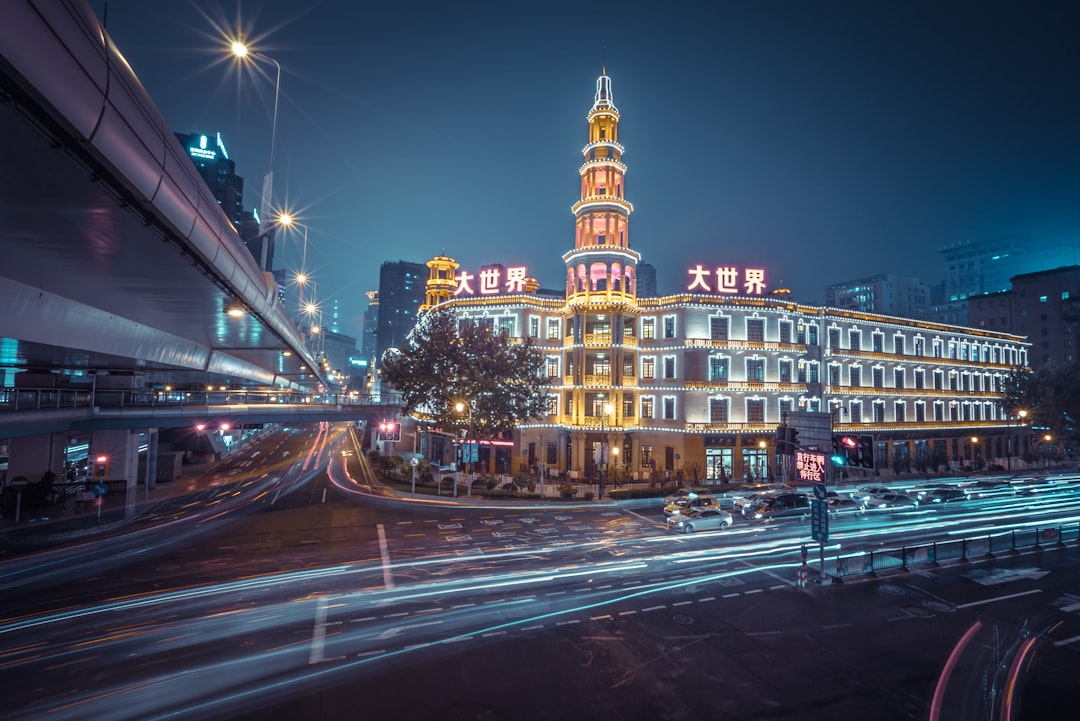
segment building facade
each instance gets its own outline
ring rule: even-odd
[[[808,415],[827,419],[828,431],[873,434],[877,467],[918,468],[920,460],[956,463],[1009,455],[1008,435],[1015,430],[997,404],[1003,377],[1027,361],[1028,346],[1022,337],[1007,333],[944,325],[881,314],[793,303],[783,291],[768,292],[763,269],[713,265],[688,268],[686,290],[655,298],[639,294],[638,270],[642,256],[630,246],[629,221],[634,208],[626,198],[618,111],[612,101],[610,78],[604,72],[598,80],[588,123],[578,200],[574,205],[573,247],[562,255],[566,266],[564,297],[542,297],[524,268],[487,267],[474,274],[462,271],[453,259],[442,255],[430,261],[426,307],[452,307],[460,321],[477,323],[516,338],[531,337],[544,354],[548,382],[547,416],[521,425],[516,431],[514,457],[584,479],[605,465],[619,477],[680,476],[688,480],[763,479],[779,475],[777,427]]]
[[[1077,344],[1080,325],[1080,266],[1070,265],[1064,267],[1019,275],[1011,278],[1011,289],[1003,292],[968,298],[971,326],[1027,336],[1031,345],[1029,356],[1030,365],[1033,369],[1052,364],[1061,367],[1071,365],[1079,359]]]
[[[377,305],[376,344],[375,350],[377,363],[381,363],[382,354],[388,349],[399,346],[415,324],[420,305],[424,302],[429,268],[425,264],[400,260],[396,262],[384,262],[380,268],[379,284]]]
[[[931,288],[918,278],[893,274],[882,274],[874,276],[830,285],[826,287],[825,305],[830,307],[865,312],[919,319],[927,319],[930,307]]]

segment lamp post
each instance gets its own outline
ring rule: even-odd
[[[260,52],[253,51],[241,40],[236,40],[231,43],[231,50],[234,56],[242,60],[248,57],[256,58],[272,62],[276,69],[276,73],[269,167],[264,177],[260,210],[260,220],[264,232],[270,232],[268,240],[272,239],[272,227],[269,220],[272,197],[272,190],[275,159],[277,118],[280,94],[281,66],[276,60]],[[267,266],[269,260],[265,243],[261,255],[261,270],[270,270]]]
[[[298,308],[302,313],[305,308],[305,295],[304,291],[310,277],[306,270],[306,257],[308,242],[308,225],[297,222],[295,218],[289,213],[282,213],[278,220],[279,224],[289,230],[295,226],[303,230],[303,241],[301,262],[297,271],[294,276],[294,280],[298,288]]]
[[[474,448],[468,441],[474,434],[472,400],[467,403],[461,402],[456,403],[455,408],[458,414],[467,410],[468,414],[468,432],[466,438],[467,443],[466,445],[469,449],[466,474],[467,474],[467,495],[471,498],[471,478]],[[457,485],[455,482],[454,487],[454,496],[457,497]],[[474,450],[478,451],[478,448]]]
[[[601,433],[601,437],[599,449],[599,483],[598,500],[603,498],[606,477],[605,476],[607,469],[607,461],[605,429],[605,419],[607,414],[613,412],[613,406],[605,401],[602,405],[600,421]]]
[[[1022,457],[1020,452],[1022,449],[1022,437],[1019,430],[1021,425],[1026,425],[1026,417],[1029,413],[1027,411],[1022,409],[1017,412],[1018,420],[1018,428],[1016,436],[1017,446],[1017,456]],[[1011,454],[1010,456],[1008,469],[1011,471]]]
[[[970,439],[972,450],[972,470],[979,470],[979,438],[973,435]]]

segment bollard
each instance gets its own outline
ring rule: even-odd
[[[807,586],[807,581],[808,573],[806,564],[805,563],[798,567],[797,578],[797,584],[799,588],[803,588]]]

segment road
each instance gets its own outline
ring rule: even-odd
[[[8,718],[113,719],[337,719],[357,716],[438,719],[835,718],[922,719],[1033,718],[1080,680],[1076,638],[1080,638],[1080,585],[1073,570],[1078,549],[1063,546],[826,585],[798,586],[796,573],[809,532],[807,522],[745,523],[720,533],[676,536],[666,531],[658,502],[582,506],[464,506],[436,500],[422,503],[386,497],[369,480],[350,433],[326,428],[272,435],[242,454],[219,482],[111,535],[6,561],[0,569],[6,586],[2,690]],[[834,519],[830,543],[851,552],[976,532],[1021,518],[1044,524],[1080,516],[1074,477],[1034,483],[1030,495],[992,494],[963,503]],[[939,678],[955,656],[947,684]]]

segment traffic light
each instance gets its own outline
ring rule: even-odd
[[[400,428],[401,424],[393,421],[381,421],[377,430],[379,431],[378,440],[388,442],[396,442],[400,441]]]
[[[842,467],[846,465],[847,462],[846,455],[841,444],[838,436],[833,436],[832,441],[832,445],[833,451],[830,459],[834,465]]]
[[[396,422],[391,422],[389,431],[390,435],[389,441],[398,442],[401,440],[401,424]]]
[[[858,438],[854,435],[844,434],[834,436],[834,446],[839,454],[843,456],[844,461],[843,465],[854,467],[860,467],[859,450]]]
[[[774,439],[777,445],[781,443],[786,441],[786,437],[787,429],[785,426],[777,426],[775,433]]]
[[[858,435],[859,461],[862,468],[874,469],[874,443],[872,435]]]
[[[792,450],[791,452],[794,452],[794,449],[798,448],[799,443],[798,434],[798,429],[790,426],[787,430],[787,440]]]
[[[103,479],[107,477],[109,465],[107,456],[103,455],[99,455],[94,459],[93,477],[97,479]]]

